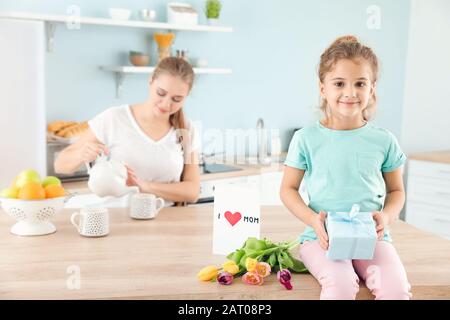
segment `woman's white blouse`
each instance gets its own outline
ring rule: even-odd
[[[99,141],[107,146],[110,152],[110,157],[123,162],[135,171],[138,178],[150,181],[167,183],[174,182],[179,182],[183,171],[184,163],[183,150],[181,145],[178,141],[176,130],[172,127],[168,133],[158,141],[155,141],[145,134],[136,121],[132,113],[129,105],[122,105],[107,109],[88,122],[91,129]],[[197,151],[199,147],[199,138],[195,131],[195,127],[188,122],[189,131],[192,143],[191,147],[191,151]]]

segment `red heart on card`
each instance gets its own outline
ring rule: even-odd
[[[231,225],[232,226],[233,226],[242,218],[241,213],[238,212],[232,213],[230,211],[226,211],[224,215],[225,217]]]

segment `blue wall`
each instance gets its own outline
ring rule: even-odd
[[[364,42],[373,47],[381,61],[381,75],[378,86],[379,111],[375,122],[391,130],[396,136],[400,136],[402,112],[404,76],[410,4],[410,0],[331,0],[309,1],[287,0],[223,0],[221,24],[235,28],[233,33],[178,32],[174,48],[188,49],[191,58],[203,57],[208,60],[211,67],[228,67],[233,69],[233,75],[199,75],[193,91],[184,108],[189,118],[202,121],[204,128],[254,128],[259,117],[263,118],[268,128],[281,129],[283,149],[287,147],[292,128],[307,124],[315,118],[314,111],[318,103],[318,95],[316,70],[320,54],[336,37],[346,34],[355,34]],[[83,25],[80,30],[69,30],[61,26],[56,30],[54,53],[47,53],[47,120],[63,119],[84,120],[92,117],[107,107],[124,103],[135,103],[145,99],[147,92],[147,75],[131,75],[126,78],[122,99],[115,99],[115,82],[113,74],[99,70],[100,65],[128,64],[127,55],[128,50],[146,51],[152,54],[153,65],[156,55],[156,47],[152,39],[152,30]],[[30,11],[46,13],[65,14],[68,7],[73,4],[79,6],[83,16],[108,17],[108,7],[126,7],[134,11],[132,18],[138,19],[137,11],[142,8],[153,8],[157,10],[158,20],[166,21],[166,1],[160,0],[151,1],[133,0],[121,1],[101,0],[61,1],[47,0],[37,1],[29,0],[17,2],[12,0],[0,2],[0,11]],[[372,31],[365,25],[369,15],[366,11],[370,5],[377,5],[381,10],[381,29]],[[200,12],[200,23],[205,24],[206,20],[202,13],[204,0],[190,0],[191,4]]]

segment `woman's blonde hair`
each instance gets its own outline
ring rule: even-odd
[[[157,79],[160,75],[164,74],[168,74],[172,76],[178,77],[189,86],[189,92],[191,91],[194,81],[195,76],[194,71],[191,65],[186,61],[182,58],[176,57],[168,57],[161,60],[156,66],[152,76],[152,80]],[[182,145],[184,150],[188,146],[186,145],[190,145],[190,137],[187,133],[190,128],[187,128],[186,120],[184,115],[183,108],[180,108],[177,112],[170,116],[169,120],[171,125],[176,129],[178,140]]]
[[[339,60],[346,59],[355,61],[359,60],[363,60],[369,63],[372,73],[372,78],[371,80],[374,84],[378,78],[378,61],[377,57],[371,48],[361,44],[355,36],[348,35],[337,38],[324,52],[321,56],[318,70],[318,74],[320,82],[323,83],[327,73],[331,71]],[[363,111],[363,118],[367,121],[371,119],[376,109],[376,103],[377,99],[374,91],[372,98],[369,102],[367,107]],[[320,109],[327,119],[328,114],[327,110],[328,102],[323,98],[320,105]]]

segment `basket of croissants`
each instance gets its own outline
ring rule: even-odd
[[[50,122],[47,126],[47,141],[59,141],[64,142],[71,143],[75,141],[88,129],[88,125],[87,121],[79,122],[75,121],[55,120],[57,121]]]

